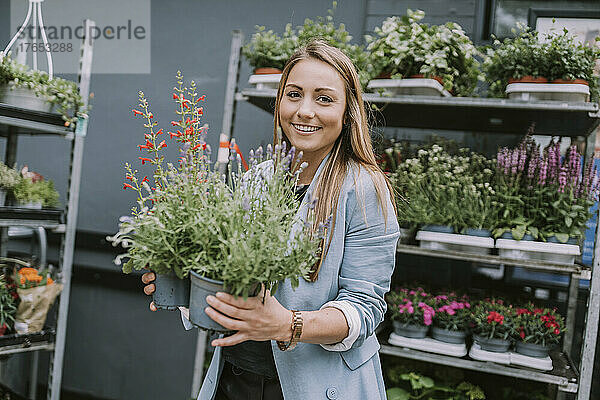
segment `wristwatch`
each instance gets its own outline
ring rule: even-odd
[[[278,348],[282,351],[290,350],[294,348],[297,344],[301,336],[303,327],[303,320],[301,312],[296,310],[291,310],[292,314],[292,324],[291,322],[292,335],[290,340],[286,342],[284,341],[277,341]]]

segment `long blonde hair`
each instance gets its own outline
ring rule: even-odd
[[[356,69],[352,62],[343,52],[321,40],[315,40],[295,52],[287,62],[283,70],[275,104],[273,145],[279,144],[278,128],[281,128],[280,123],[279,111],[281,102],[290,71],[300,60],[315,59],[326,63],[338,72],[344,82],[346,99],[346,107],[343,118],[344,124],[340,135],[336,141],[319,177],[313,195],[318,198],[315,210],[315,227],[327,220],[329,216],[333,214],[332,227],[334,227],[339,195],[351,163],[363,166],[372,176],[379,204],[382,209],[385,220],[387,220],[386,194],[389,193],[395,213],[396,207],[393,189],[389,181],[377,164],[369,132],[368,121],[362,94],[362,90]],[[289,140],[283,132],[282,139],[289,145]]]

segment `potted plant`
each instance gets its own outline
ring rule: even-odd
[[[4,275],[0,275],[0,336],[2,336],[8,331],[12,331],[16,312],[17,308],[16,304],[16,300],[9,289],[7,282],[5,279]]]
[[[77,121],[78,117],[87,118],[87,113],[76,83],[56,77],[51,79],[46,72],[29,69],[26,65],[19,64],[7,55],[0,60],[0,102],[10,104],[16,107],[45,112],[56,112],[61,114],[66,126]]]
[[[516,343],[515,349],[517,353],[532,357],[541,358],[548,357],[550,350],[558,345],[562,336],[565,331],[564,318],[553,309],[535,307],[531,302],[524,307],[516,309],[516,314],[513,327],[512,336]]]
[[[12,190],[15,198],[21,207],[39,209],[43,208],[56,207],[58,203],[59,194],[55,189],[52,181],[44,179],[42,175],[28,170],[27,165],[21,169],[21,178]]]
[[[392,94],[415,94],[441,96],[449,96],[451,91],[455,96],[468,96],[472,94],[480,77],[478,63],[474,57],[478,52],[471,41],[458,24],[452,22],[437,26],[429,26],[420,22],[424,17],[424,12],[420,10],[413,11],[409,9],[406,15],[401,17],[396,16],[387,18],[380,27],[375,28],[375,37],[367,36],[367,50],[370,54],[371,68],[371,78],[393,78],[393,80],[376,79],[370,82],[368,88],[375,90],[387,90]],[[421,81],[398,81],[400,79],[413,77]]]
[[[18,171],[5,165],[4,163],[0,162],[0,206],[4,205],[6,197],[7,192],[11,192],[19,183],[21,179],[21,177]]]
[[[122,219],[118,233],[110,239],[114,245],[123,244],[127,252],[117,257],[116,262],[121,263],[124,258],[128,259],[123,268],[124,272],[149,268],[158,275],[171,275],[180,279],[192,276],[189,302],[191,322],[205,330],[226,331],[204,314],[206,289],[226,291],[240,297],[254,295],[261,285],[275,293],[278,280],[291,279],[293,286],[297,286],[299,278],[306,275],[315,262],[318,245],[327,227],[314,227],[315,231],[303,229],[298,212],[299,202],[293,195],[295,181],[299,173],[297,167],[304,168],[295,157],[295,150],[277,147],[274,151],[269,147],[265,155],[260,149],[251,162],[251,169],[244,175],[239,164],[237,172],[230,170],[226,182],[218,171],[210,168],[210,150],[204,140],[205,128],[200,123],[202,108],[196,105],[204,96],[198,97],[193,81],[190,88],[183,87],[183,77],[178,73],[178,86],[173,96],[178,105],[180,120],[171,122],[177,131],[168,133],[182,148],[182,156],[178,165],[165,164],[161,150],[167,146],[166,140],[161,140],[162,130],[156,130],[157,123],[144,96],[140,91],[140,108],[133,111],[146,120],[146,143],[139,148],[148,152],[148,157],[140,157],[141,162],[154,166],[153,179],[137,178],[137,172],[128,164],[124,188],[134,190],[138,194],[137,205],[131,216]],[[272,162],[256,165],[263,157],[267,157]],[[307,211],[307,223],[312,221],[312,211]]]
[[[502,237],[495,242],[502,256],[512,258],[529,258],[546,260],[561,263],[574,263],[574,257],[581,253],[577,242],[582,236],[587,222],[592,215],[590,209],[598,195],[598,186],[597,171],[594,166],[594,159],[590,160],[586,166],[582,166],[582,155],[578,153],[575,146],[570,147],[566,157],[561,156],[559,143],[552,143],[542,152],[529,136],[515,149],[501,149],[498,154],[498,167],[496,187],[498,195],[498,221],[493,236]],[[529,243],[519,242],[528,239]]]
[[[511,306],[506,306],[502,300],[491,299],[493,300],[483,300],[479,302],[472,308],[470,325],[473,335],[474,341],[485,351],[501,353],[507,352],[511,344],[510,335],[513,324],[513,320],[514,312]]]
[[[490,87],[489,94],[494,97],[506,97],[523,100],[547,100],[580,101],[598,101],[598,77],[594,75],[595,62],[600,56],[600,48],[576,41],[566,28],[559,32],[541,34],[519,24],[514,31],[515,37],[507,38],[502,41],[495,39],[492,45],[486,49],[483,69]]]
[[[452,292],[447,294],[441,294],[434,297],[435,303],[435,315],[433,320],[432,337],[443,342],[458,344],[464,344],[470,319],[471,311],[471,306],[467,296],[458,296]]]
[[[395,334],[401,336],[410,338],[421,339],[425,337],[432,323],[435,312],[434,308],[431,306],[432,302],[431,296],[420,287],[415,289],[403,288],[390,292],[386,297],[390,312]]]

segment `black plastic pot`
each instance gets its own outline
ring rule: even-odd
[[[509,239],[518,240],[516,239],[515,239],[510,231],[503,233],[501,236],[502,239]],[[529,234],[525,234],[521,240],[524,241],[533,241],[535,240],[533,236]]]
[[[420,339],[425,338],[427,334],[429,327],[427,326],[414,325],[412,324],[401,323],[397,321],[393,321],[394,333],[400,336],[411,338]]]
[[[540,358],[544,358],[548,356],[551,349],[551,346],[543,346],[539,344],[528,343],[520,342],[516,342],[516,352],[523,355],[533,357]]]
[[[477,335],[473,336],[475,342],[480,346],[482,350],[493,352],[502,353],[507,352],[510,347],[511,342],[509,340],[493,338],[491,339]]]
[[[546,241],[549,243],[569,244],[573,245],[577,245],[578,243],[578,239],[575,237],[569,237],[568,241],[565,243],[559,242],[555,235],[553,235],[551,236],[546,238]]]
[[[466,235],[481,237],[490,237],[491,235],[491,231],[485,229],[481,229],[467,228],[465,232]]]
[[[206,300],[207,295],[214,295],[218,292],[227,292],[222,281],[218,281],[203,277],[197,273],[190,271],[191,286],[190,297],[189,316],[190,322],[200,329],[217,332],[226,333],[231,331],[216,322],[207,315],[204,310],[209,306]]]
[[[433,339],[441,341],[446,343],[459,344],[465,344],[466,332],[464,331],[454,331],[437,327],[433,327],[431,332]]]
[[[424,225],[421,229],[421,230],[440,233],[450,233],[450,234],[454,233],[454,231],[453,227],[444,225]]]
[[[190,281],[188,278],[180,279],[172,272],[165,274],[155,274],[156,278],[154,282],[155,286],[155,291],[153,294],[153,299],[154,303],[158,309],[173,310],[177,309],[179,306],[188,307],[189,305],[190,293]]]

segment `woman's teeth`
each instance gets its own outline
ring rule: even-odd
[[[313,132],[321,128],[318,127],[310,126],[306,126],[302,125],[292,124],[297,130],[304,132]]]

